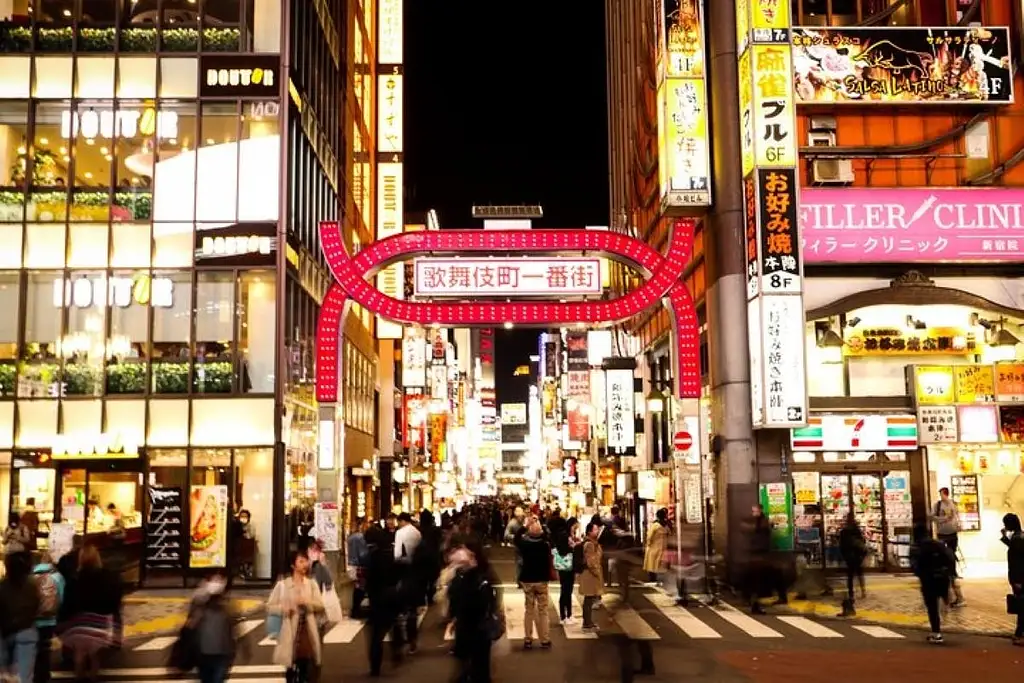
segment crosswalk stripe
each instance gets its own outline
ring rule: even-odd
[[[572,599],[576,616],[571,622],[561,624],[564,632],[564,636],[569,640],[588,639],[596,639],[598,634],[591,631],[583,631],[582,626],[582,601],[578,593],[574,590],[572,595]],[[550,586],[549,593],[551,603],[557,613],[559,611],[560,587]]]
[[[669,596],[659,592],[646,594],[645,597],[668,619],[688,636],[695,639],[713,639],[722,638],[720,634],[688,610],[675,604],[675,600]]]
[[[364,621],[347,618],[341,622],[333,626],[325,635],[323,640],[324,644],[328,644],[351,643],[362,629],[366,625]]]
[[[263,619],[248,619],[250,620],[245,620],[238,624],[236,628],[236,636],[239,638],[245,637],[256,628],[261,625],[264,621]]]
[[[759,621],[743,613],[726,603],[722,603],[720,607],[712,607],[711,609],[721,618],[754,638],[783,638],[782,634],[776,631]]]
[[[160,651],[169,648],[176,642],[177,638],[176,636],[163,636],[153,638],[141,644],[134,648],[134,651],[140,652],[149,651]]]
[[[523,640],[525,637],[525,595],[520,591],[504,591],[502,598],[504,608],[506,628],[506,635],[509,640]]]
[[[843,638],[843,635],[816,622],[801,616],[778,616],[778,620],[811,636],[815,638]]]
[[[889,629],[880,626],[866,625],[853,625],[852,627],[858,631],[873,638],[884,639],[903,639],[904,636]]]
[[[602,601],[609,609],[615,622],[631,640],[660,640],[661,636],[630,606],[617,595],[604,595]]]
[[[147,677],[170,676],[181,673],[174,669],[166,667],[142,667],[140,668],[106,669],[100,671],[100,676],[104,678],[115,677]],[[238,665],[231,668],[229,675],[283,674],[286,669],[277,665]],[[76,675],[72,672],[56,671],[51,674],[53,679],[73,679]],[[250,680],[273,680],[271,679],[246,679]],[[235,678],[231,680],[239,681]]]

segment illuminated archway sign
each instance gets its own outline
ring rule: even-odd
[[[317,400],[322,404],[336,404],[339,393],[341,329],[346,306],[352,300],[370,312],[399,323],[424,326],[463,327],[494,327],[509,323],[521,326],[548,327],[586,326],[603,328],[628,319],[666,298],[673,317],[677,352],[676,390],[681,399],[700,398],[699,334],[696,308],[681,276],[692,255],[694,223],[688,219],[674,222],[669,247],[663,256],[642,241],[620,233],[591,230],[469,231],[451,230],[404,233],[374,242],[352,258],[345,249],[337,221],[320,223],[321,248],[335,279],[322,303],[317,332]],[[636,268],[646,276],[643,286],[617,299],[587,302],[414,302],[394,299],[377,290],[373,283],[376,272],[394,262],[426,254],[532,254],[578,252],[602,254]]]

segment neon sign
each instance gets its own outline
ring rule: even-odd
[[[375,314],[406,325],[454,327],[512,325],[541,326],[608,326],[628,319],[668,297],[675,326],[679,372],[677,386],[680,398],[700,398],[699,332],[695,303],[681,276],[693,252],[694,221],[683,219],[675,221],[667,252],[662,255],[642,241],[621,233],[591,230],[493,231],[453,230],[401,233],[366,246],[354,258],[347,253],[337,221],[320,223],[321,248],[335,279],[322,302],[317,335],[317,400],[322,403],[335,403],[338,398],[341,327],[346,306],[350,300]],[[398,300],[381,292],[366,280],[389,263],[423,254],[467,253],[480,254],[543,254],[571,251],[595,252],[613,256],[641,270],[646,278],[642,286],[617,299],[579,302],[522,301],[518,302],[487,301],[430,303]]]

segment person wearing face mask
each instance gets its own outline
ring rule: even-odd
[[[482,546],[474,542],[453,549],[450,556],[450,566],[455,572],[448,590],[448,621],[453,622],[454,648],[452,653],[456,658],[458,669],[455,680],[459,683],[491,683],[491,647],[504,629],[503,612],[498,602],[496,590],[496,579],[489,565]]]
[[[292,574],[277,583],[268,602],[267,613],[281,616],[281,626],[273,656],[274,663],[285,668],[287,683],[305,683],[315,679],[321,662],[321,644],[319,635],[318,616],[323,613],[324,607],[321,594],[316,582],[310,578],[310,562],[306,551],[296,551],[291,562]]]
[[[226,680],[236,653],[236,643],[234,629],[237,620],[228,595],[228,582],[225,574],[217,572],[202,582],[193,597],[190,608],[189,621],[195,630],[198,643],[198,669],[201,683],[222,683]]]

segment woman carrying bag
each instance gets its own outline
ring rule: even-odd
[[[306,683],[316,680],[321,660],[321,646],[318,622],[318,616],[324,612],[324,606],[319,588],[314,580],[309,577],[310,562],[306,551],[297,551],[291,564],[293,573],[276,584],[268,603],[268,616],[280,618],[280,627],[273,656],[273,663],[286,668],[286,683]],[[268,619],[268,623],[276,623],[276,619]]]

